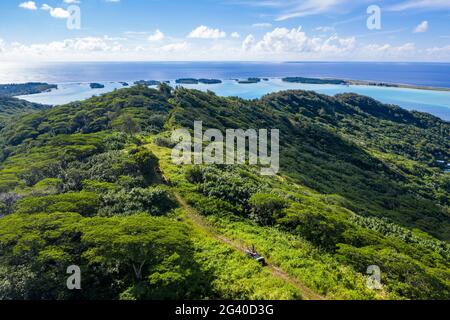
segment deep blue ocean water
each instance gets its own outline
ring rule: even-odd
[[[138,79],[155,80],[169,80],[183,77],[228,79],[252,77],[283,77],[288,76],[325,77],[360,80],[369,80],[416,85],[442,87],[450,88],[450,63],[415,63],[339,62],[294,62],[282,63],[240,62],[99,62],[83,63],[48,63],[24,65],[0,64],[0,83],[36,81],[57,82],[55,83],[74,82],[129,81]]]
[[[407,109],[427,112],[450,121],[450,91],[434,91],[411,89],[361,86],[308,85],[283,83],[279,78],[287,76],[294,76],[349,79],[450,88],[450,63],[373,63],[351,62],[297,62],[281,63],[239,62],[104,62],[86,63],[53,63],[22,65],[12,64],[0,64],[0,83],[17,83],[33,81],[39,81],[59,84],[59,89],[48,93],[21,97],[30,101],[49,104],[61,104],[77,100],[81,100],[122,87],[118,82],[123,81],[131,83],[137,80],[173,80],[186,77],[199,78],[215,78],[225,80],[223,84],[217,85],[186,86],[203,90],[209,89],[222,96],[238,96],[249,99],[258,98],[267,93],[290,89],[310,90],[329,95],[346,92],[353,92],[369,96],[386,103],[396,104]],[[231,79],[241,79],[250,77],[268,77],[270,81],[250,85],[238,84]],[[99,82],[105,84],[105,89],[91,90],[88,85],[89,82]]]

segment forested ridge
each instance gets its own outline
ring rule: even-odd
[[[245,246],[253,246],[273,264],[318,294],[329,299],[450,299],[450,174],[445,174],[443,165],[450,163],[450,124],[428,114],[411,112],[358,95],[344,94],[332,97],[304,91],[287,91],[268,95],[256,100],[218,97],[214,93],[162,86],[157,90],[138,85],[86,100],[52,108],[30,104],[11,98],[0,98],[0,299],[305,299],[296,287],[212,236],[191,221],[175,195],[180,195],[216,232]],[[254,166],[232,165],[175,166],[170,159],[172,143],[169,138],[173,128],[193,127],[194,121],[202,120],[204,128],[280,129],[280,175],[264,178]],[[66,288],[66,268],[71,265],[81,266],[83,290],[71,291]],[[382,273],[382,290],[372,290],[366,286],[366,271],[369,265],[378,265]]]
[[[24,114],[49,108],[48,106],[32,103],[26,101],[11,97],[5,96],[0,96],[0,129],[2,129],[7,122],[11,122],[13,117],[17,117]]]
[[[0,84],[0,95],[5,96],[15,96],[35,94],[44,92],[49,91],[53,89],[57,89],[58,87],[57,85],[45,83],[37,82],[27,82],[29,83],[13,84]]]

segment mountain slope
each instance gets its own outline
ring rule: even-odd
[[[331,299],[448,298],[450,294],[449,202],[450,179],[438,164],[449,159],[449,123],[425,114],[410,112],[355,95],[326,96],[304,91],[284,92],[249,101],[179,88],[174,90],[163,84],[159,91],[137,86],[79,102],[23,116],[1,130],[0,199],[0,256],[0,298],[54,298],[117,299],[191,298],[196,299],[299,299],[303,294],[291,283],[300,283],[321,296]],[[193,126],[200,119],[205,128],[278,128],[281,134],[281,173],[275,177],[260,177],[258,168],[250,166],[176,166],[171,162],[168,137],[172,128]],[[185,219],[190,216],[174,195],[179,195],[206,219],[216,234],[244,247],[254,245],[286,278],[278,277]],[[69,292],[57,284],[65,282],[66,266],[78,264],[86,274],[81,293]],[[367,289],[364,276],[369,265],[381,267],[383,289],[379,291]],[[160,176],[161,170],[170,184],[166,186]]]
[[[192,128],[194,120],[203,119],[205,128],[276,128],[280,130],[281,156],[281,165],[283,172],[298,182],[322,193],[338,194],[351,202],[348,208],[362,214],[388,217],[407,227],[417,227],[443,239],[450,240],[449,217],[449,181],[442,169],[430,166],[440,159],[448,162],[450,149],[450,124],[430,116],[409,114],[414,120],[402,125],[374,117],[349,104],[341,102],[342,96],[334,98],[309,92],[295,91],[269,95],[260,101],[228,100],[208,94],[178,89],[176,96],[178,107],[172,113],[169,123]],[[429,120],[428,129],[418,126],[419,115]],[[388,157],[396,157],[397,161],[391,161]],[[388,105],[382,108],[395,108]]]
[[[40,111],[49,107],[41,105],[40,104],[36,104],[10,97],[0,95],[0,131],[9,119],[10,120],[13,116],[15,116],[33,112]]]

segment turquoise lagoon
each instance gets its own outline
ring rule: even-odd
[[[432,114],[446,120],[450,120],[450,91],[442,91],[402,88],[352,85],[353,86],[337,85],[325,85],[307,84],[287,83],[278,78],[272,78],[267,81],[263,81],[253,84],[240,84],[234,80],[225,80],[220,84],[213,84],[183,85],[184,87],[203,91],[210,90],[221,96],[237,96],[246,99],[254,99],[259,98],[267,94],[287,90],[306,90],[313,91],[331,96],[342,93],[350,92],[371,97],[385,103],[398,105],[408,110],[415,110]],[[38,94],[32,95],[20,96],[19,98],[33,102],[54,105],[60,105],[75,101],[84,100],[93,96],[109,92],[124,87],[119,82],[104,82],[105,88],[101,89],[91,89],[88,83],[63,83],[58,85],[58,89]],[[171,81],[171,85],[175,86],[175,81]],[[131,85],[134,81],[129,82]]]

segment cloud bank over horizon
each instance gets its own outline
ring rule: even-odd
[[[93,0],[89,2],[76,0],[52,1],[43,2],[33,1],[17,2],[13,5],[0,4],[17,17],[0,21],[0,30],[14,30],[7,33],[0,31],[0,58],[5,61],[89,61],[170,60],[197,61],[205,60],[284,61],[288,60],[373,61],[450,61],[450,37],[448,25],[450,14],[450,0],[382,1],[380,30],[369,30],[366,25],[368,0],[358,6],[347,0],[309,0],[215,1],[189,5],[176,0],[172,4],[172,11],[168,11],[167,4],[155,3],[151,7],[147,1]],[[65,23],[70,17],[69,6],[79,5],[83,18],[81,30],[67,30]],[[12,26],[19,21],[20,28]],[[196,11],[196,5],[204,11]]]

